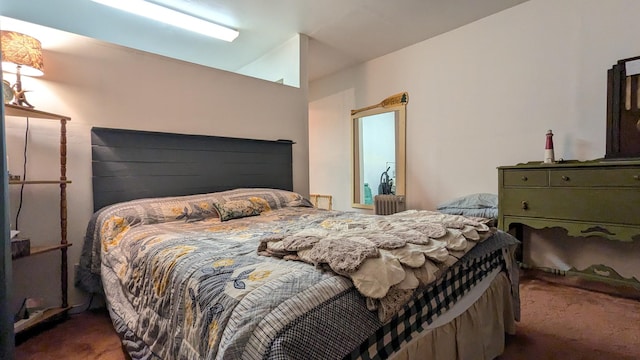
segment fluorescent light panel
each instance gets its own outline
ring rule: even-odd
[[[198,33],[208,36],[226,41],[231,42],[239,35],[238,31],[213,23],[155,4],[141,0],[92,0],[92,1],[128,12]]]

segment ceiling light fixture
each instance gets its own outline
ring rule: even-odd
[[[167,8],[156,4],[141,0],[91,0],[94,2],[135,14],[201,34],[226,41],[231,42],[239,35],[238,31],[210,22]]]

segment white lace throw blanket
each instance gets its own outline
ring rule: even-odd
[[[289,229],[262,239],[257,252],[262,255],[306,262],[350,278],[357,289],[366,299],[368,308],[373,311],[377,310],[379,319],[384,322],[391,318],[409,299],[417,288],[423,287],[435,281],[440,274],[474,246],[491,235],[494,231],[480,219],[427,211],[410,210],[387,216],[366,215],[357,213],[326,218],[320,222],[309,222],[303,229]]]

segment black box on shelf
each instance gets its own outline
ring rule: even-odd
[[[11,239],[11,243],[12,259],[28,256],[30,255],[30,239],[26,238],[15,237]]]

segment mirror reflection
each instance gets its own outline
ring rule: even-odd
[[[404,195],[405,143],[406,104],[408,100],[408,93],[402,93],[390,97],[375,105],[352,111],[351,120],[352,124],[353,172],[353,197],[352,206],[358,208],[373,209],[375,196],[385,194]]]

